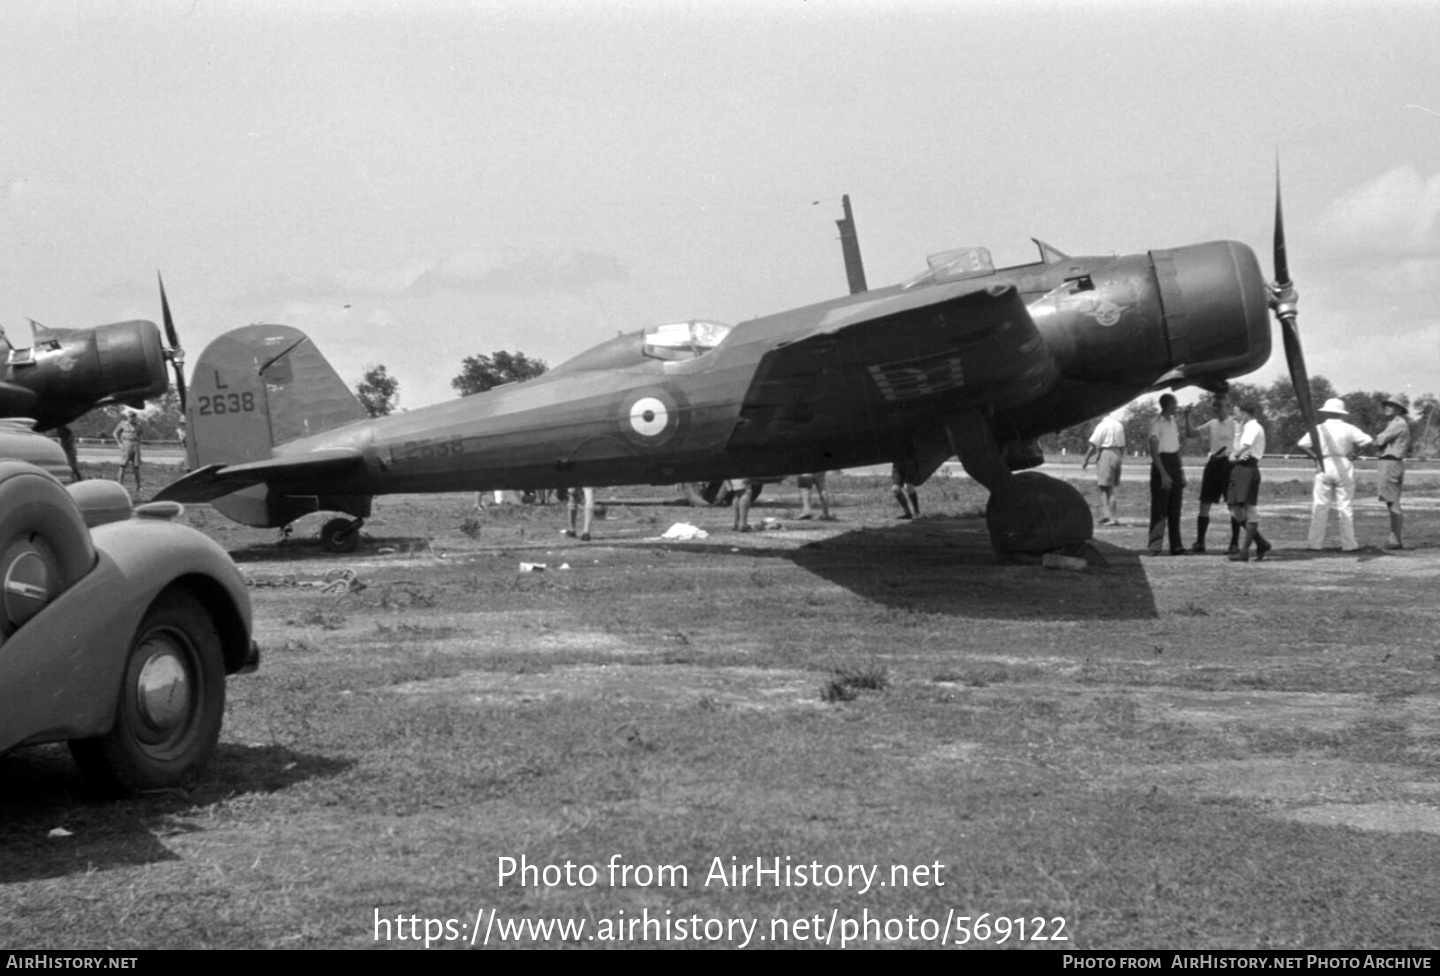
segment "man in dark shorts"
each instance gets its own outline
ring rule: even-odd
[[[1238,552],[1228,555],[1231,561],[1250,561],[1252,543],[1256,548],[1256,560],[1262,560],[1272,547],[1260,533],[1258,523],[1258,492],[1261,481],[1259,461],[1266,451],[1266,433],[1258,418],[1258,403],[1247,399],[1235,404],[1239,427],[1234,448],[1231,455],[1232,467],[1227,493],[1227,501],[1231,508],[1232,518],[1246,526],[1244,541]]]
[[[892,463],[892,492],[903,511],[897,518],[912,519],[919,517],[918,491],[916,485],[918,478],[918,470],[916,462],[912,459]]]
[[[1388,506],[1390,533],[1386,549],[1403,549],[1403,513],[1401,506],[1405,457],[1408,452],[1412,432],[1408,420],[1408,404],[1398,397],[1381,400],[1388,426],[1374,439],[1379,455],[1377,475],[1378,498]]]
[[[1213,398],[1214,417],[1192,429],[1189,406],[1184,411],[1186,436],[1202,433],[1208,437],[1207,461],[1203,472],[1199,500],[1196,541],[1192,548],[1195,553],[1206,553],[1206,537],[1210,521],[1210,509],[1216,502],[1224,505],[1231,472],[1230,456],[1238,429],[1224,393],[1216,393]],[[1231,519],[1231,539],[1227,552],[1232,554],[1238,551],[1240,524]]]

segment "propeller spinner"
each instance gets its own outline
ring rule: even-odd
[[[163,278],[157,270],[162,306],[164,331],[167,345],[164,350],[165,358],[171,363],[175,376],[175,383],[180,402],[181,415],[186,415],[187,405],[187,391],[184,373],[184,351],[179,341],[163,283]]]
[[[1277,162],[1276,173],[1276,201],[1274,235],[1274,264],[1276,280],[1270,287],[1270,305],[1280,323],[1287,363],[1298,404],[1311,444],[1315,445],[1317,458],[1322,455],[1308,373],[1298,330],[1298,293],[1289,275],[1284,228],[1279,167]],[[1317,459],[1317,466],[1324,463]]]

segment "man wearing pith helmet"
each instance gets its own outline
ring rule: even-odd
[[[1390,531],[1386,549],[1402,549],[1403,513],[1401,507],[1404,467],[1404,459],[1410,446],[1411,432],[1408,420],[1408,404],[1402,395],[1381,400],[1388,425],[1374,440],[1379,456],[1377,484],[1379,499],[1386,504],[1389,513]]]
[[[1372,437],[1348,421],[1348,412],[1341,398],[1332,397],[1317,411],[1322,419],[1315,429],[1320,442],[1318,447],[1312,445],[1310,432],[1305,433],[1298,443],[1300,449],[1323,464],[1314,477],[1312,515],[1308,544],[1311,550],[1322,550],[1331,507],[1337,512],[1342,550],[1354,551],[1359,548],[1353,524],[1354,472],[1352,459],[1358,450],[1372,443]]]

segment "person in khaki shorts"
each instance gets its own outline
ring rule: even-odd
[[[567,537],[573,538],[577,537],[577,521],[580,529],[578,538],[585,542],[591,541],[591,527],[595,506],[595,488],[575,486],[568,489],[567,506],[568,528],[564,531]]]
[[[1101,525],[1119,525],[1114,494],[1120,482],[1125,442],[1124,428],[1117,411],[1105,416],[1097,425],[1089,441],[1089,448],[1082,464],[1082,470],[1087,469],[1092,459],[1097,459],[1097,486],[1101,496]]]
[[[798,520],[808,520],[814,518],[811,503],[812,492],[817,496],[821,510],[821,520],[830,521],[835,518],[831,515],[825,490],[827,472],[817,472],[797,475],[797,481],[802,507]]]
[[[120,452],[120,467],[117,479],[122,485],[126,469],[133,466],[136,492],[141,492],[141,432],[135,413],[127,410],[111,434]]]
[[[1401,508],[1405,456],[1408,452],[1412,432],[1408,420],[1408,404],[1399,397],[1382,399],[1382,405],[1388,424],[1374,440],[1380,458],[1377,473],[1378,497],[1388,507],[1390,531],[1386,549],[1403,549],[1403,512]]]

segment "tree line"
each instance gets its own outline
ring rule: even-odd
[[[1268,386],[1238,382],[1230,384],[1230,400],[1249,398],[1260,404],[1267,436],[1267,451],[1271,454],[1299,453],[1295,446],[1305,431],[1292,380],[1283,376]],[[1310,378],[1311,398],[1316,408],[1331,398],[1339,397],[1345,403],[1350,423],[1374,435],[1386,426],[1381,403],[1392,395],[1385,391],[1354,391],[1341,395],[1327,378],[1318,375]],[[1440,398],[1430,392],[1411,401],[1408,419],[1413,430],[1411,456],[1428,457],[1440,456]],[[1158,412],[1157,398],[1147,397],[1131,402],[1121,413],[1128,452],[1146,452],[1150,424]],[[1047,453],[1085,453],[1096,422],[1089,422],[1040,438],[1041,448]],[[1212,399],[1206,395],[1191,410],[1191,429],[1199,427],[1214,416]],[[1209,443],[1198,434],[1182,442],[1182,454],[1204,455]]]
[[[525,353],[500,350],[488,355],[467,356],[462,361],[461,373],[451,379],[451,387],[462,397],[481,392],[510,383],[519,382],[539,376],[549,369],[545,360],[529,357]],[[387,368],[382,364],[368,367],[356,389],[356,396],[372,417],[388,415],[397,408],[399,400],[399,381],[388,374]]]

